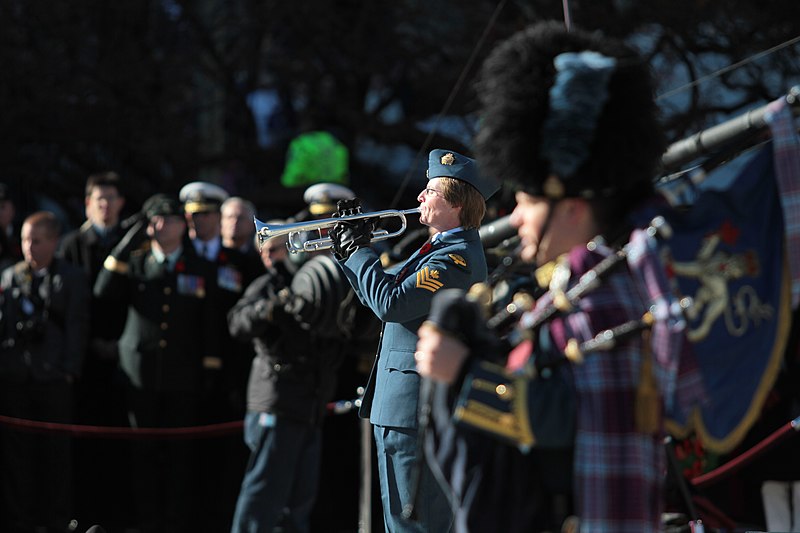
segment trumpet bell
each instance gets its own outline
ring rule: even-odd
[[[384,229],[375,230],[372,234],[371,242],[389,239],[400,235],[405,232],[407,225],[406,215],[419,214],[419,208],[404,210],[388,210],[335,217],[302,222],[269,225],[254,217],[259,248],[268,240],[276,237],[287,236],[287,248],[290,253],[310,252],[332,248],[332,240],[328,237],[322,235],[323,231],[331,228],[340,222],[368,219],[380,219],[397,217],[402,225],[398,230],[391,232]],[[309,238],[310,232],[317,232],[320,238]]]

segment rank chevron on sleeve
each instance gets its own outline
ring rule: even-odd
[[[432,292],[435,292],[443,286],[442,282],[438,281],[439,274],[438,270],[430,270],[429,267],[425,267],[416,273],[416,287],[428,290]]]

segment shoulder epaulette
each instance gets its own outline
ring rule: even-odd
[[[467,268],[467,263],[466,259],[462,256],[457,254],[448,254],[448,256],[452,261],[455,264],[463,268]]]

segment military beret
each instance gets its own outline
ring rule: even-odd
[[[179,191],[179,200],[184,203],[185,212],[190,213],[218,212],[223,201],[229,198],[229,194],[222,187],[208,182],[196,181],[187,184]]]
[[[356,196],[354,192],[343,185],[331,183],[321,183],[310,186],[306,189],[303,196],[304,201],[309,205],[308,210],[313,215],[320,215],[331,214],[337,211],[337,201],[351,199]]]
[[[463,181],[473,186],[482,195],[485,200],[492,196],[499,188],[498,184],[491,180],[480,175],[475,161],[470,158],[449,150],[435,149],[430,152],[427,173],[428,180],[439,177],[449,177]]]
[[[171,216],[169,215],[183,216],[183,205],[178,199],[170,195],[160,193],[152,196],[143,203],[142,212],[148,220],[156,216]]]

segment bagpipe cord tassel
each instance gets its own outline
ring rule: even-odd
[[[655,434],[659,432],[660,428],[661,401],[659,392],[653,372],[653,361],[650,346],[650,330],[643,330],[643,351],[640,368],[640,378],[636,393],[635,406],[635,423],[638,431],[647,434]]]

